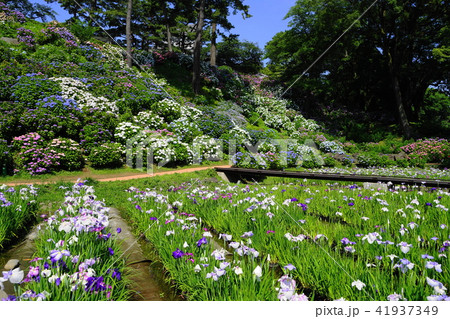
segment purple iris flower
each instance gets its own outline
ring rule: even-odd
[[[136,205],[135,208],[139,210],[141,210],[143,209],[139,206],[141,205]]]
[[[354,203],[353,202],[349,202],[348,205],[349,206],[354,206]]]
[[[208,243],[206,238],[204,237],[203,237],[197,242],[197,246],[200,247],[204,244],[207,244]]]
[[[99,276],[101,277],[89,277],[87,280],[87,282],[85,287],[85,291],[90,292],[95,292],[102,291],[106,290],[106,286],[104,282],[103,276]]]
[[[70,256],[70,252],[67,250],[51,250],[50,253],[51,260],[52,262],[56,262],[60,260],[63,256]]]
[[[341,243],[346,244],[344,245],[349,245],[349,244],[353,245],[357,243],[355,242],[353,242],[348,239],[348,238],[345,237],[341,239]]]
[[[297,268],[293,265],[291,264],[289,264],[283,267],[283,268],[288,270],[291,271]]]
[[[248,238],[253,236],[254,235],[252,231],[247,231],[249,232],[244,232],[244,234],[240,237],[244,238]]]
[[[111,273],[112,270],[112,274],[111,276],[114,280],[114,278],[118,280],[119,282],[121,279],[121,272],[117,269],[108,269],[107,272],[107,274]]]
[[[172,254],[173,258],[177,259],[182,257],[184,254],[184,252],[177,248]]]
[[[110,255],[114,255],[114,250],[112,248],[108,247],[108,251]]]
[[[117,232],[118,234],[121,233],[122,229],[121,231],[121,228],[117,228]]]

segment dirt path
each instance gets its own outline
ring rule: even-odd
[[[217,167],[220,168],[228,168],[232,166],[226,165],[220,166],[197,167],[193,167],[184,169],[169,171],[158,172],[151,174],[144,173],[142,174],[132,174],[124,176],[117,176],[102,178],[96,178],[97,181],[101,182],[118,181],[122,181],[135,179],[150,178],[155,176],[175,174],[179,174],[205,170]],[[0,181],[0,185],[4,184],[8,186],[13,186],[35,184],[35,185],[42,184],[50,184],[62,181],[67,182],[76,182],[78,179],[78,177],[72,177],[70,178],[61,178],[60,180],[42,181],[15,182],[11,182],[1,183]],[[85,177],[79,177],[82,178],[87,178]]]

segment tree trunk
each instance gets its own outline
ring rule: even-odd
[[[170,29],[168,24],[166,24],[167,38],[168,47],[168,51],[171,52],[173,51],[172,44],[172,39]]]
[[[193,73],[192,84],[194,95],[198,95],[200,91],[200,85],[201,87],[200,78],[201,49],[202,41],[202,34],[204,22],[205,0],[200,0],[199,10],[198,15],[198,21],[196,31],[196,37],[194,46],[193,67]]]
[[[127,53],[127,63],[128,67],[132,68],[132,43],[131,24],[132,8],[132,4],[133,0],[128,0],[127,14],[126,19],[126,33]]]
[[[407,116],[403,102],[400,86],[397,74],[396,75],[395,68],[393,62],[392,56],[388,50],[388,62],[391,81],[392,87],[394,92],[396,107],[399,119],[400,124],[403,132],[404,137],[408,139],[411,138],[412,132]]]
[[[216,66],[216,56],[217,52],[216,47],[216,37],[217,39],[216,29],[217,25],[214,21],[212,24],[211,47],[210,52],[210,65],[212,66]]]

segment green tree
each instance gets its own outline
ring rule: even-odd
[[[324,104],[351,105],[363,110],[383,109],[396,115],[405,136],[409,137],[412,133],[409,119],[417,119],[423,103],[425,92],[430,85],[443,82],[449,69],[448,59],[437,59],[433,52],[449,43],[450,32],[449,9],[449,1],[433,0],[429,1],[379,0],[372,8],[373,0],[298,0],[288,13],[290,29],[276,35],[266,47],[266,55],[271,61],[268,68],[269,72],[290,84],[303,75],[293,88],[295,93],[307,100]],[[316,58],[326,50],[326,54],[313,67],[309,68]],[[353,27],[341,38],[342,33],[354,22]],[[360,19],[356,20],[369,6],[370,8]],[[340,39],[330,49],[329,46],[338,38]]]
[[[234,0],[230,1],[220,0],[198,0],[198,6],[195,6],[198,18],[196,25],[196,37],[194,43],[193,75],[192,84],[194,94],[199,94],[200,90],[200,74],[201,50],[203,43],[203,28],[209,23],[217,26],[221,26],[224,30],[229,30],[233,27],[229,21],[228,16],[231,8],[235,14],[238,11],[242,11],[245,16],[249,16],[248,11],[249,7],[243,4],[243,0]],[[215,39],[216,35],[215,32],[210,38]]]
[[[47,22],[47,17],[52,19],[56,19],[56,12],[52,10],[49,6],[36,3],[32,3],[28,0],[15,0],[6,2],[9,8],[17,10],[23,14],[27,17],[34,20],[39,19],[43,22]]]
[[[229,66],[238,72],[254,74],[258,73],[262,68],[262,61],[263,51],[254,43],[247,41],[239,41],[239,40],[235,34],[225,38],[217,44],[217,65],[221,66],[224,65]]]

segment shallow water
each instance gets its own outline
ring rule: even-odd
[[[31,232],[30,232],[22,241],[8,249],[8,250],[0,253],[0,270],[5,271],[4,267],[8,260],[13,259],[18,259],[20,262],[20,268],[25,271],[29,268],[30,262],[33,256],[34,250],[34,239],[36,238],[38,230],[38,224],[32,228]],[[5,288],[5,292],[9,294],[14,294],[13,286],[9,281],[4,283]]]
[[[130,271],[128,275],[131,282],[130,288],[133,292],[131,300],[148,301],[183,300],[176,293],[164,279],[164,270],[161,264],[157,263],[153,263],[145,256],[150,256],[153,249],[150,243],[135,238],[125,220],[121,218],[120,213],[114,209],[110,209],[110,226],[114,231],[118,228],[122,229],[121,233],[116,235],[122,243],[122,250]],[[20,262],[20,268],[26,272],[28,269],[35,250],[34,241],[37,235],[39,226],[37,224],[24,239],[9,249],[0,253],[0,270],[4,271],[4,265],[11,259],[18,259]],[[9,281],[4,283],[5,288],[4,291],[9,295],[14,294],[14,287]]]
[[[132,233],[130,228],[126,222],[121,216],[117,209],[112,208],[109,213],[110,219],[110,227],[114,230],[121,228],[120,234],[117,234],[119,241],[122,241],[122,248],[123,254],[126,259],[126,263],[130,269],[129,278],[132,283],[130,289],[134,292],[131,300],[149,301],[182,300],[164,279],[164,269],[160,263],[152,263],[151,260],[154,250],[152,245],[144,240],[136,238]]]

